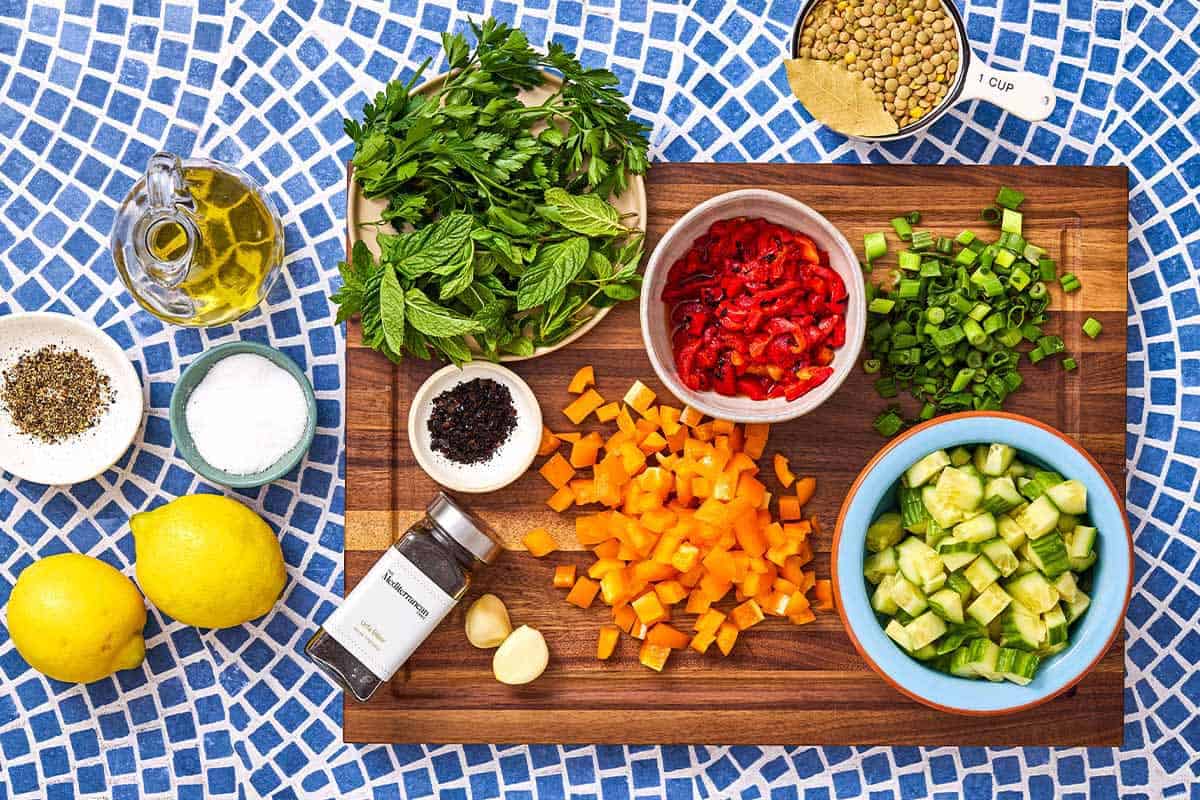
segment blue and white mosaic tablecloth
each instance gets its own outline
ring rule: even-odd
[[[83,688],[47,680],[27,667],[0,626],[0,798],[271,798],[716,797],[773,798],[1200,798],[1200,561],[1200,310],[1196,266],[1200,256],[1200,67],[1199,7],[1188,0],[971,0],[964,9],[973,46],[995,64],[1049,75],[1059,93],[1055,114],[1034,126],[982,105],[963,106],[924,135],[882,147],[859,146],[814,125],[789,97],[780,63],[799,0],[527,0],[522,6],[502,0],[180,0],[0,0],[0,313],[49,308],[93,319],[123,346],[147,384],[150,412],[139,442],[120,464],[96,481],[61,490],[0,478],[0,603],[20,571],[38,556],[69,550],[97,555],[131,572],[130,514],[200,486],[172,448],[165,411],[178,371],[206,346],[240,337],[267,341],[291,354],[309,373],[319,396],[319,432],[304,466],[269,488],[243,494],[280,531],[291,579],[283,604],[257,624],[211,633],[151,618],[145,665]],[[1128,348],[1128,508],[1137,541],[1137,585],[1129,616],[1124,749],[957,749],[345,746],[340,743],[340,697],[299,654],[305,640],[342,592],[342,337],[327,301],[343,246],[344,162],[351,152],[340,122],[382,84],[438,52],[436,33],[488,13],[518,24],[537,42],[552,38],[613,69],[652,131],[652,154],[660,160],[729,160],[1127,164],[1132,168]],[[262,311],[236,325],[201,332],[168,328],[135,307],[117,278],[105,244],[117,205],[157,149],[214,156],[245,168],[270,189],[287,222],[288,270]]]

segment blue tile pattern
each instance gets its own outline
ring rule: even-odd
[[[0,478],[0,602],[6,600],[16,575],[36,557],[65,550],[86,551],[131,572],[130,514],[186,492],[211,491],[184,464],[171,444],[165,409],[178,372],[204,347],[238,338],[268,341],[290,353],[309,372],[320,400],[319,430],[307,461],[272,487],[240,493],[280,531],[291,580],[282,603],[269,617],[242,628],[202,633],[151,614],[145,665],[83,688],[47,680],[26,667],[0,625],[0,798],[418,798],[804,798],[1198,798],[1200,766],[1200,561],[1200,310],[1196,265],[1200,260],[1199,8],[1188,0],[970,0],[963,9],[974,48],[997,65],[1042,73],[1055,84],[1059,102],[1050,120],[1033,126],[980,104],[961,107],[924,135],[879,147],[856,144],[819,127],[788,96],[779,59],[801,0],[524,0],[178,0],[0,0],[0,313],[48,308],[93,319],[124,347],[147,385],[149,417],[138,443],[100,479],[62,490]],[[436,33],[487,12],[521,25],[536,42],[553,39],[614,70],[652,132],[652,155],[661,160],[1128,164],[1131,168],[1127,448],[1130,516],[1137,540],[1137,587],[1129,613],[1125,746],[1122,750],[896,748],[345,746],[340,743],[340,697],[301,657],[302,644],[340,596],[343,495],[341,346],[326,297],[335,284],[344,210],[342,163],[351,152],[340,125],[383,81],[410,71],[437,48]],[[152,151],[161,148],[233,161],[260,179],[286,214],[288,270],[263,309],[236,325],[201,332],[167,328],[138,309],[120,286],[105,245],[116,207]]]

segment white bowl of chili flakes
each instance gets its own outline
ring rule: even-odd
[[[857,256],[847,240],[825,217],[796,199],[774,191],[751,189],[723,193],[702,203],[672,225],[657,246],[646,267],[640,306],[642,334],[653,368],[664,384],[682,401],[707,415],[739,422],[778,423],[808,414],[835,393],[856,363],[865,337],[866,305],[864,277]]]

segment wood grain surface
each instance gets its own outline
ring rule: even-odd
[[[937,712],[903,697],[872,672],[855,651],[834,612],[802,628],[771,618],[742,637],[730,658],[677,651],[661,675],[638,666],[636,642],[625,636],[611,661],[594,659],[596,631],[609,612],[599,603],[587,611],[564,604],[562,591],[551,588],[554,564],[591,562],[573,538],[573,514],[557,515],[544,505],[550,487],[533,471],[497,493],[459,498],[502,533],[508,550],[480,575],[467,597],[387,686],[365,705],[346,700],[343,737],[350,742],[692,743],[958,745],[1118,745],[1122,735],[1123,645],[1119,641],[1079,686],[1039,709],[983,720]],[[650,247],[682,215],[704,199],[735,188],[766,187],[791,195],[826,215],[858,249],[866,231],[886,228],[889,217],[916,208],[923,212],[922,226],[951,235],[966,227],[982,228],[977,215],[1002,183],[1026,191],[1025,233],[1082,280],[1083,290],[1065,297],[1055,288],[1050,331],[1061,334],[1081,365],[1076,373],[1065,373],[1055,361],[1024,369],[1028,385],[1011,398],[1005,409],[1046,421],[1073,436],[1096,457],[1117,486],[1124,488],[1125,357],[1127,180],[1124,168],[678,164],[653,166],[648,179]],[[360,345],[358,327],[350,324],[347,350],[346,589],[352,588],[379,555],[415,519],[438,489],[411,458],[405,431],[409,397],[437,365],[410,361],[399,367]],[[786,452],[796,473],[820,476],[812,508],[828,528],[813,538],[818,576],[828,576],[831,527],[849,484],[882,442],[869,423],[883,405],[859,369],[816,413],[774,428],[768,452]],[[572,429],[560,410],[570,399],[565,386],[577,367],[594,364],[601,394],[618,400],[633,379],[640,378],[665,397],[642,348],[636,304],[626,302],[575,344],[551,355],[511,365],[530,383],[553,430]],[[474,650],[464,639],[462,618],[471,599],[490,590],[505,599],[515,624],[527,623],[543,631],[553,656],[542,678],[525,687],[505,687],[491,678],[490,651]],[[534,525],[553,531],[564,551],[536,560],[520,550],[519,538]],[[1079,331],[1089,314],[1102,321],[1106,333],[1093,342]]]

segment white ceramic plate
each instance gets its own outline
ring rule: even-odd
[[[141,424],[144,407],[142,387],[132,364],[114,341],[92,324],[59,313],[31,312],[0,317],[0,376],[24,354],[49,345],[75,349],[92,359],[98,368],[109,377],[114,395],[113,401],[96,427],[61,442],[49,444],[16,430],[7,411],[0,402],[0,468],[28,481],[52,485],[63,485],[77,483],[96,477],[115,463],[131,445]]]
[[[407,425],[410,446],[417,462],[433,480],[455,492],[482,493],[498,490],[511,483],[527,471],[534,459],[541,441],[542,415],[537,399],[525,381],[508,369],[492,363],[475,361],[460,368],[451,364],[436,372],[421,385],[412,400]],[[473,464],[459,464],[432,450],[427,422],[435,397],[459,384],[477,378],[491,379],[509,388],[516,411],[517,424],[510,436],[487,462]]]
[[[369,223],[379,220],[387,204],[384,198],[367,199],[351,175],[348,188],[347,205],[348,246],[352,248],[357,241],[364,241],[375,256],[380,255],[377,240],[378,227]],[[627,190],[619,197],[608,198],[622,215],[631,214],[635,216],[637,229],[645,232],[647,224],[647,203],[643,175],[631,175]],[[609,306],[593,310],[592,316],[568,336],[552,346],[538,347],[530,356],[502,355],[501,361],[518,361],[545,355],[568,345],[592,329],[611,310]],[[561,85],[561,78],[545,72],[546,81],[540,86],[520,93],[519,97],[526,105],[542,103]],[[440,86],[446,76],[440,76],[423,84],[414,91],[418,94],[431,92]]]

